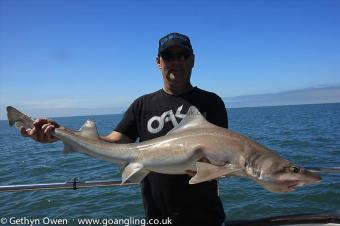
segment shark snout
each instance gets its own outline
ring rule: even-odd
[[[293,181],[288,182],[288,190],[295,190],[295,188],[305,186],[303,185],[308,185],[315,184],[321,182],[322,179],[320,175],[314,172],[304,169],[302,169],[300,173],[300,174],[296,180],[291,180]]]
[[[321,182],[322,178],[321,177],[318,173],[313,172],[309,170],[303,169],[302,174],[306,176],[305,177],[307,180],[307,184],[310,184],[317,183]]]

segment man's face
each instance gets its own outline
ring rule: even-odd
[[[191,52],[186,49],[179,46],[174,46],[169,48],[163,52],[161,54],[157,59],[157,64],[159,68],[162,72],[164,82],[168,83],[171,85],[182,85],[190,83],[190,79],[191,73],[194,63],[194,56]]]

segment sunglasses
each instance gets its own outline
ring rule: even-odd
[[[161,57],[166,61],[171,62],[176,60],[181,61],[185,61],[191,56],[193,55],[191,53],[187,51],[183,51],[183,52],[176,53],[176,54],[169,52],[167,52],[161,53]]]

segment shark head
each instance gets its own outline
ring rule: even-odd
[[[305,185],[317,183],[321,181],[321,177],[318,174],[290,163],[286,159],[280,162],[275,162],[275,164],[269,164],[272,166],[262,170],[260,176],[255,180],[267,189],[273,192],[281,192],[285,193],[287,192],[294,191],[297,187],[301,187]]]

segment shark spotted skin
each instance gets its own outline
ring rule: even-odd
[[[51,134],[60,139],[64,144],[64,152],[71,152],[76,151],[122,166],[122,183],[129,181],[139,183],[151,171],[166,174],[185,174],[189,170],[197,172],[188,183],[194,184],[226,176],[239,176],[252,179],[266,189],[273,192],[289,192],[301,186],[318,182],[322,179],[317,173],[295,166],[271,150],[235,132],[209,123],[194,106],[191,106],[186,115],[179,124],[166,135],[158,138],[139,143],[119,144],[107,142],[100,139],[94,121],[86,121],[79,131],[73,131],[64,127],[56,128]],[[7,110],[9,123],[11,126],[15,124],[18,128],[32,129],[34,119],[8,105]],[[204,157],[209,162],[201,162]]]

